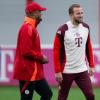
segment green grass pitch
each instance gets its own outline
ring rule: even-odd
[[[0,85],[0,100],[20,100],[19,88],[17,87],[10,87],[12,86],[8,87],[3,87],[5,86],[1,87]],[[83,94],[82,93],[79,88],[71,88],[69,95],[68,100],[85,100],[85,98]],[[100,100],[100,88],[94,88],[95,97],[96,99],[94,100]],[[51,90],[52,88],[53,94],[52,100],[57,100],[57,91],[58,91],[56,87],[52,87]],[[34,93],[33,98],[34,96],[33,100],[40,100],[40,98],[38,94]]]

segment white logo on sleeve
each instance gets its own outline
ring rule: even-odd
[[[29,90],[25,90],[25,94],[27,95],[31,92]]]
[[[61,34],[61,31],[57,31],[58,34]]]

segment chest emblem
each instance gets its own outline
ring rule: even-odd
[[[81,47],[82,43],[82,35],[81,37],[79,33],[75,33],[74,35],[75,39],[75,44],[77,47]]]

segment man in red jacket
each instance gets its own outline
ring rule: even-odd
[[[21,97],[21,100],[32,100],[32,98],[34,90],[41,96],[41,100],[51,100],[52,94],[51,90],[46,81],[44,77],[43,66],[43,64],[48,63],[48,60],[46,56],[41,53],[40,41],[39,34],[36,27],[40,22],[42,20],[41,17],[41,11],[43,11],[47,9],[40,6],[40,5],[34,2],[31,3],[27,5],[25,10],[26,14],[24,22],[21,27],[19,31],[18,39],[17,44],[15,59],[14,66],[14,79],[20,80],[19,81]]]

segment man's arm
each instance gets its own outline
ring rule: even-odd
[[[62,73],[64,66],[66,62],[65,48],[64,45],[64,38],[65,32],[68,28],[69,27],[65,24],[64,24],[60,27],[59,28],[57,31],[54,42],[54,50],[53,48],[54,54],[54,63],[55,73],[55,77],[58,82],[62,82],[63,78],[62,77]]]
[[[45,63],[46,61],[46,57],[42,54],[41,53],[34,50],[32,44],[32,40],[31,35],[33,31],[32,30],[31,26],[26,25],[22,27],[20,31],[20,47],[22,56],[27,59],[32,60],[36,60],[42,63]]]
[[[62,82],[63,78],[62,77],[61,68],[60,64],[61,66],[60,61],[60,55],[61,43],[59,37],[60,36],[57,32],[55,37],[54,44],[54,50],[53,48],[54,54],[54,62],[55,76],[56,80],[58,83]]]
[[[94,72],[94,65],[95,67],[94,63],[93,50],[90,37],[90,35],[89,33],[86,45],[86,51],[87,61],[88,59],[90,69],[89,70],[90,75],[92,76]]]
[[[54,49],[53,47],[54,55],[54,63],[55,73],[57,73],[61,72],[61,69],[60,64],[61,66],[60,61],[60,54],[61,44],[59,38],[59,34],[57,32],[55,37],[54,44]]]

